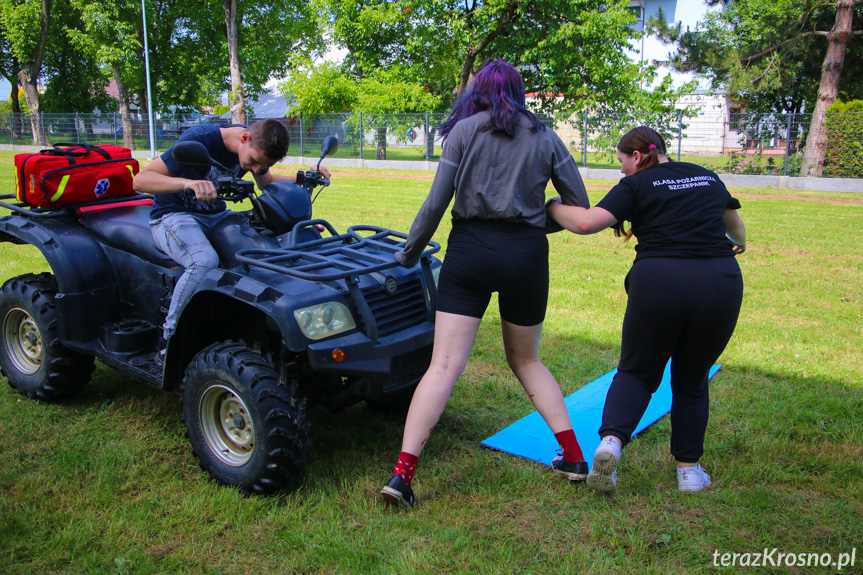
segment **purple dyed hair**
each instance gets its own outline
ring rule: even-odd
[[[493,57],[485,60],[470,86],[456,101],[448,118],[441,127],[441,134],[444,139],[458,122],[479,112],[489,110],[491,114],[491,119],[485,129],[489,129],[493,132],[502,132],[511,137],[514,137],[518,114],[524,114],[531,122],[531,131],[544,130],[544,126],[537,116],[525,108],[525,92],[522,79],[517,70],[509,63],[502,59]]]

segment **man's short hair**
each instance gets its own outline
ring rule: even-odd
[[[278,162],[284,158],[288,151],[290,142],[289,133],[285,125],[275,119],[268,119],[252,123],[248,130],[251,137],[250,144],[253,148],[260,150],[271,160]]]

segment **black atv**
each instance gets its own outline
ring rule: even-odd
[[[155,360],[163,323],[173,289],[183,270],[156,247],[149,228],[150,197],[142,194],[119,200],[58,208],[33,208],[0,195],[0,206],[12,212],[0,220],[0,241],[34,245],[42,252],[53,273],[28,274],[7,280],[0,290],[0,368],[12,387],[27,397],[51,402],[70,395],[87,383],[94,369],[94,359],[160,389],[180,389],[187,435],[203,469],[215,480],[248,493],[272,493],[299,477],[306,466],[310,444],[307,402],[319,402],[334,411],[362,401],[382,407],[404,408],[431,359],[437,274],[441,263],[433,255],[441,246],[430,243],[417,268],[400,268],[392,255],[403,247],[405,234],[374,226],[354,226],[340,234],[325,220],[311,219],[314,188],[330,184],[317,169],[299,173],[297,185],[281,182],[256,196],[253,182],[226,178],[216,183],[221,198],[231,201],[251,200],[252,210],[231,214],[209,237],[220,257],[221,267],[209,273],[181,313],[162,366]],[[175,145],[175,157],[184,163],[217,165],[199,143]],[[336,150],[337,139],[326,139],[321,159]]]

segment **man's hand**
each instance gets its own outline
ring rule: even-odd
[[[210,180],[189,180],[186,185],[186,189],[193,191],[197,202],[215,202],[218,200],[215,185]]]

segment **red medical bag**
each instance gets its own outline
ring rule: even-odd
[[[15,155],[16,179],[16,198],[33,206],[43,207],[86,203],[109,197],[122,197],[135,194],[131,181],[139,171],[138,161],[132,158],[130,149],[112,145],[99,146],[87,144],[57,144],[53,148],[33,154],[19,154]]]

